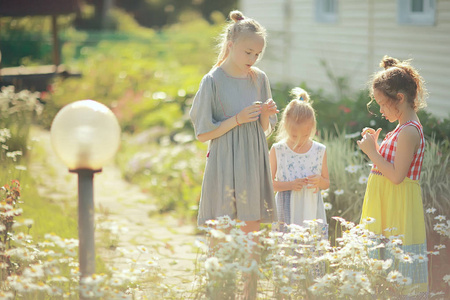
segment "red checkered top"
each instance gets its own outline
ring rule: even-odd
[[[379,153],[389,162],[393,164],[396,152],[398,135],[403,128],[407,126],[413,126],[417,129],[420,134],[420,144],[418,149],[416,153],[415,153],[408,172],[407,177],[413,180],[419,180],[423,161],[425,144],[422,125],[416,121],[409,121],[402,125],[397,127],[395,130],[388,133],[383,141],[380,146]],[[374,164],[373,169],[378,169]]]

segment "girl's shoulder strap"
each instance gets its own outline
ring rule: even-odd
[[[319,142],[313,140],[313,144],[317,146],[315,147],[317,147],[321,149],[326,149],[326,146],[323,144]]]
[[[327,147],[323,144],[313,140],[313,146],[311,147],[316,147],[314,148],[318,150],[314,150],[321,156],[324,155],[326,148]]]
[[[276,149],[280,149],[285,143],[284,141],[279,141],[275,143],[271,146]]]
[[[412,120],[403,124],[398,128],[398,132],[404,128],[408,126],[412,126],[416,128],[422,138],[423,134],[423,127],[420,123],[420,122],[413,120]]]

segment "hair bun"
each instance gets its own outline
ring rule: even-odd
[[[294,87],[290,92],[290,93],[294,98],[295,99],[306,102],[310,102],[310,97],[308,93],[303,89],[299,87]]]
[[[390,57],[386,55],[385,55],[380,63],[380,67],[385,68],[383,69],[387,69],[393,67],[394,67],[400,64],[400,61],[398,59]]]
[[[245,19],[244,15],[242,14],[243,13],[237,10],[233,10],[235,11],[231,11],[229,15],[229,18],[235,22],[241,21],[241,20]]]

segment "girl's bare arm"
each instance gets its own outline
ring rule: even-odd
[[[205,142],[219,137],[223,135],[235,127],[246,123],[258,120],[260,113],[260,107],[257,105],[252,105],[245,108],[240,112],[236,115],[225,120],[220,123],[219,127],[209,132],[197,135],[197,139],[201,142]]]

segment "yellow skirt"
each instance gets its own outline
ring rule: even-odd
[[[426,240],[426,230],[421,192],[421,189],[418,181],[407,178],[401,183],[397,185],[376,171],[372,171],[368,180],[362,211],[361,220],[362,224],[368,219],[373,218],[376,220],[365,227],[377,235],[381,235],[387,238],[391,236],[399,236],[403,243],[400,247],[406,253],[413,257],[419,255],[427,257]],[[413,263],[400,261],[398,264],[392,264],[398,266],[397,270],[401,272],[404,277],[408,277],[412,279],[412,283],[410,288],[414,288],[420,298],[427,294],[428,290],[428,266],[426,260],[414,259]],[[377,253],[376,258],[382,259],[386,259],[390,258],[399,261],[386,249]]]

